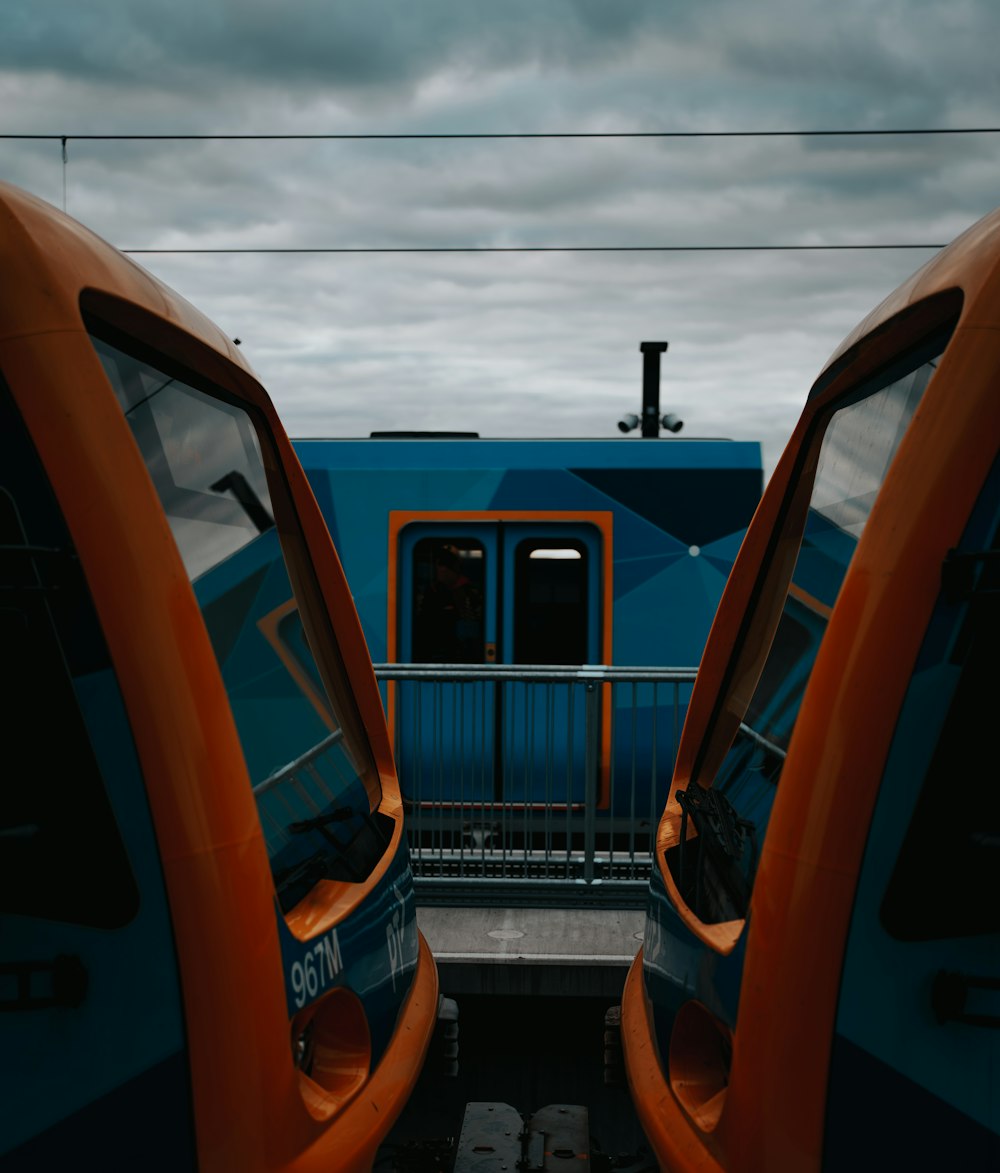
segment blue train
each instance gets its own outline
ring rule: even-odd
[[[404,795],[432,839],[448,825],[467,847],[527,848],[526,818],[549,845],[556,836],[564,848],[591,806],[633,844],[637,825],[648,833],[667,795],[660,788],[671,767],[693,677],[719,598],[762,489],[761,447],[755,442],[664,438],[659,440],[483,439],[471,435],[401,434],[354,440],[298,439],[294,444],[339,552],[373,659],[386,667],[383,689]],[[592,710],[575,667],[686,669],[682,673],[591,683]]]

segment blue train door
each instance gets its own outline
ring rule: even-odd
[[[399,659],[409,663],[548,666],[593,663],[602,660],[602,533],[589,523],[495,520],[463,522],[446,519],[411,523],[399,534]],[[536,686],[518,680],[468,683],[430,683],[402,689],[398,695],[397,754],[404,795],[423,802],[473,804],[580,803],[583,799],[585,721],[582,696],[566,685]]]

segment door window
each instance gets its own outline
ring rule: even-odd
[[[588,586],[588,552],[583,543],[556,539],[531,538],[518,541],[515,551],[513,661],[520,664],[565,665],[583,664],[590,661],[588,639],[590,632]]]
[[[435,536],[419,540],[414,547],[412,558],[412,625],[413,637],[412,660],[425,663],[482,663],[486,660],[484,630],[484,604],[486,588],[486,558],[483,543],[469,537]]]

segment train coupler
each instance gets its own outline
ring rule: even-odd
[[[459,1009],[457,1001],[440,995],[438,1002],[436,1021],[429,1058],[431,1064],[436,1066],[439,1073],[450,1078],[457,1077],[459,1069]]]

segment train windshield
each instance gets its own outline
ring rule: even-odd
[[[386,841],[374,809],[380,798],[377,773],[347,688],[338,688],[340,664],[321,666],[313,649],[330,645],[311,625],[291,584],[307,573],[297,522],[275,459],[249,411],[237,404],[208,393],[92,335],[93,342],[144,459],[195,592],[220,668],[252,782],[280,905],[286,912],[302,899],[319,879],[362,880],[381,855]]]
[[[682,895],[704,924],[735,920],[745,915],[757,862],[777,786],[800,705],[833,605],[878,493],[916,407],[937,366],[945,342],[939,337],[831,411],[805,456],[799,483],[795,489],[757,607],[744,626],[745,635],[709,741],[726,736],[731,743],[713,777],[698,776],[679,796],[683,819],[691,819],[699,832],[700,847],[678,850],[667,860]]]

